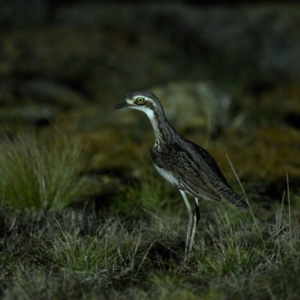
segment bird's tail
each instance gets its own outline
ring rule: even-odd
[[[240,208],[247,209],[249,209],[249,205],[243,200],[244,198],[235,193],[230,187],[223,187],[222,190],[221,195],[227,200],[234,205]]]

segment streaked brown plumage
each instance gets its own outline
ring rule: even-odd
[[[248,209],[248,205],[233,190],[228,183],[212,156],[206,150],[181,136],[172,126],[168,121],[165,115],[161,103],[152,92],[135,92],[127,95],[125,102],[115,106],[115,108],[121,108],[125,107],[140,110],[146,113],[150,120],[155,134],[155,144],[150,150],[150,155],[157,170],[167,181],[180,190],[189,212],[189,218],[185,256],[185,260],[187,260],[189,251],[191,250],[196,229],[200,216],[198,205],[198,198],[203,198],[207,200],[219,200],[223,197],[236,206]],[[195,197],[195,211],[193,212],[187,199],[185,192]]]

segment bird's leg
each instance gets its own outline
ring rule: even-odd
[[[187,209],[188,209],[189,219],[187,231],[186,243],[185,250],[185,256],[184,261],[187,262],[188,258],[188,256],[191,246],[190,247],[191,239],[191,233],[192,227],[194,220],[194,215],[192,211],[192,209],[184,191],[180,190],[181,193],[185,202]]]
[[[189,249],[189,253],[191,250],[193,245],[194,235],[195,237],[196,228],[198,224],[200,219],[200,215],[198,203],[198,198],[195,198],[195,212],[193,214],[193,221],[191,231],[190,242]]]

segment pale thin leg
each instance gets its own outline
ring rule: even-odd
[[[191,233],[192,227],[194,220],[194,215],[192,211],[192,209],[184,191],[180,190],[181,193],[185,202],[187,209],[188,209],[189,219],[187,231],[186,243],[185,252],[185,257],[184,261],[186,262],[188,260],[188,256],[191,246],[190,247],[191,239]]]
[[[198,225],[200,219],[200,215],[198,203],[198,198],[195,198],[195,212],[193,214],[193,221],[192,226],[190,239],[190,243],[188,251],[190,252],[192,248],[195,234],[197,225]]]

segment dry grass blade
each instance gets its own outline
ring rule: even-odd
[[[253,220],[257,227],[257,222],[252,209],[247,196],[242,184],[236,172],[232,162],[229,157],[227,152],[225,149],[227,159],[231,169],[235,176],[242,190],[244,196],[244,200],[245,198],[247,204],[248,204],[250,212],[252,216]]]

